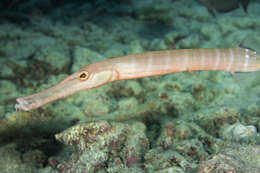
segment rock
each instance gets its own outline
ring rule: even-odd
[[[104,56],[88,48],[80,47],[81,46],[76,46],[74,50],[73,60],[72,71],[73,72],[74,72],[87,65],[95,62],[100,61],[105,59]]]
[[[251,138],[254,138],[258,136],[259,139],[259,135],[257,133],[256,127],[252,125],[250,125],[246,126],[240,123],[234,123],[236,124],[228,125],[224,126],[220,131],[220,136],[224,139],[228,140],[243,141],[247,141]]]
[[[90,172],[101,170],[108,167],[111,172],[132,172],[139,170],[140,172],[140,163],[142,159],[143,152],[148,148],[148,140],[145,135],[145,126],[139,122],[135,122],[130,124],[116,123],[109,123],[105,121],[101,121],[99,122],[87,123],[74,126],[54,136],[60,141],[65,144],[74,146],[78,152],[74,153],[74,157],[71,158],[71,161],[57,165],[57,169],[61,171],[66,168],[66,171],[70,172],[77,171],[81,172],[84,170]]]
[[[60,73],[68,71],[68,68],[71,62],[71,61],[70,57],[66,56],[66,55],[61,53],[57,51],[52,51],[45,54],[42,53],[36,56],[36,58],[37,60],[42,61],[51,65],[53,70]]]
[[[260,171],[260,148],[259,146],[247,145],[245,146],[239,145],[235,146],[233,146],[225,148],[221,153],[214,155],[211,159],[200,164],[199,168],[196,173],[205,173],[218,172],[239,173],[243,173],[247,172],[254,173],[259,173]]]

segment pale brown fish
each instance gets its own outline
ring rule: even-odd
[[[51,88],[47,89],[35,94],[15,99],[18,101],[14,108],[28,111],[43,106],[43,105],[58,99],[63,98],[83,90],[98,87],[107,83],[119,80],[134,79],[180,72],[190,71],[211,70],[220,70],[232,72],[251,72],[260,70],[260,55],[256,53],[256,52],[246,48],[228,48],[224,49],[185,49],[179,50],[157,51],[131,55],[122,57],[114,58],[88,65],[82,69],[72,74],[58,84]]]

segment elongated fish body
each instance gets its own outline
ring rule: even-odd
[[[43,105],[58,99],[63,98],[83,90],[97,87],[113,81],[148,77],[180,72],[191,71],[211,70],[212,71],[217,70],[233,72],[251,72],[260,70],[260,55],[254,51],[244,48],[229,48],[225,49],[185,49],[179,50],[157,51],[131,55],[111,59],[94,63],[87,66],[69,76],[61,82],[53,87],[32,95],[23,97],[17,99],[18,104],[14,105],[16,109],[21,109],[27,111],[37,108]]]
[[[255,71],[258,67],[251,66],[253,62],[257,61],[256,59],[257,53],[249,50],[249,49],[233,48],[229,49],[189,49],[166,51],[158,51],[139,54],[126,56],[109,60],[112,65],[113,63],[113,68],[120,72],[118,80],[126,79],[139,78],[150,76],[162,75],[172,73],[189,71],[212,70],[220,70],[234,72],[244,72]]]

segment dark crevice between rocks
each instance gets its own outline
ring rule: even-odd
[[[149,146],[150,144],[149,148],[153,148],[153,145],[155,144],[151,143],[157,141],[158,138],[160,134],[161,129],[161,125],[159,120],[157,119],[150,118],[146,118],[142,120],[144,121],[143,122],[147,128],[146,131],[146,135],[149,141]]]
[[[29,125],[21,127],[17,127],[17,129],[14,125],[13,127],[9,126],[5,131],[1,131],[1,135],[0,146],[2,146],[6,145],[10,143],[15,143],[16,148],[14,149],[17,151],[22,155],[20,156],[22,161],[26,162],[24,158],[27,154],[27,163],[28,161],[28,154],[32,153],[32,157],[34,157],[38,158],[42,156],[43,156],[41,160],[38,162],[42,162],[40,163],[44,168],[48,163],[48,158],[58,155],[61,151],[63,147],[63,144],[59,143],[55,138],[55,134],[60,132],[64,130],[66,128],[64,127],[60,127],[53,125],[55,124],[49,125],[52,123],[39,123],[36,125]],[[35,164],[38,165],[37,161],[35,161]],[[40,155],[38,154],[36,153],[40,153]]]

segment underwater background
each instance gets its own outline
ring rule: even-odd
[[[233,74],[221,71],[213,71],[187,72],[147,78],[113,82],[97,88],[87,90],[28,112],[15,110],[16,98],[32,94],[55,85],[70,74],[91,63],[115,57],[150,51],[192,48],[226,48],[235,47],[245,41],[260,52],[260,2],[256,0],[120,0],[2,0],[0,4],[0,173],[128,173],[188,173],[192,172],[205,173],[231,172],[236,173],[260,173],[260,73]]]

